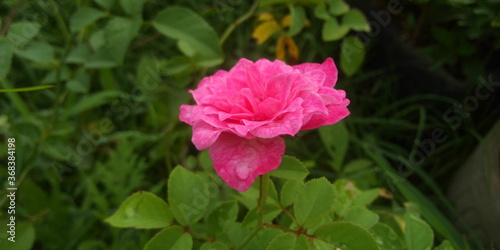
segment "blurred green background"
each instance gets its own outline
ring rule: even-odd
[[[2,194],[1,198],[0,246],[6,243],[7,206],[7,181],[8,137],[16,140],[16,191],[17,244],[6,249],[141,249],[154,234],[153,230],[117,229],[104,222],[130,194],[143,189],[165,198],[167,177],[177,164],[199,170],[198,153],[190,142],[191,128],[178,120],[179,105],[193,103],[187,89],[194,89],[202,78],[220,69],[229,69],[239,59],[279,58],[291,64],[306,62],[321,62],[328,57],[333,57],[339,69],[337,88],[346,90],[351,114],[340,131],[326,129],[301,132],[298,137],[287,138],[287,154],[295,156],[310,166],[311,178],[325,176],[330,180],[342,178],[354,181],[362,189],[381,187],[388,197],[375,204],[381,208],[412,203],[418,204],[425,218],[436,231],[436,243],[447,238],[445,229],[438,229],[441,219],[451,220],[469,249],[489,249],[500,245],[498,237],[488,233],[489,228],[480,223],[472,225],[455,202],[450,201],[446,190],[460,181],[453,177],[499,118],[500,6],[500,2],[467,0],[406,1],[266,0],[254,2],[239,0],[167,1],[153,0],[48,0],[3,0],[0,5],[0,147]],[[494,187],[499,164],[490,166],[491,174],[483,180]],[[473,207],[487,206],[494,195],[484,192],[485,203],[474,202]],[[487,214],[492,218],[498,218],[498,207],[495,214]]]

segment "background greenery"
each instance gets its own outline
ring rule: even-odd
[[[443,192],[451,177],[500,115],[498,90],[472,110],[464,109],[466,96],[474,96],[478,85],[498,79],[500,8],[494,1],[455,0],[415,1],[266,0],[253,2],[240,0],[190,1],[122,0],[37,1],[8,0],[0,2],[0,137],[0,159],[7,159],[7,138],[16,138],[17,194],[16,200],[17,242],[9,245],[4,230],[0,231],[0,249],[155,249],[172,244],[174,249],[199,248],[234,249],[244,242],[249,249],[274,249],[283,246],[300,249],[328,249],[332,247],[357,249],[483,249],[470,230],[460,233],[453,223],[462,221]],[[220,69],[228,69],[242,56],[253,60],[260,58],[281,59],[290,63],[321,62],[328,57],[334,58],[340,73],[337,87],[346,90],[352,114],[340,124],[302,133],[287,140],[287,153],[282,168],[288,171],[272,173],[267,202],[257,204],[260,182],[243,194],[230,190],[215,176],[206,152],[196,152],[190,141],[191,129],[177,119],[179,105],[192,102],[187,90],[195,88],[200,79]],[[175,211],[181,205],[201,201],[181,199],[194,190],[207,190],[212,193],[194,197],[208,197],[196,217],[187,222]],[[434,129],[442,129],[448,137],[420,161],[414,161],[420,142],[431,137]],[[255,229],[258,222],[271,224],[246,242],[244,237]],[[460,123],[444,118],[449,109],[460,116]],[[323,197],[324,201],[308,207],[307,197]],[[355,247],[356,241],[339,233],[344,231],[356,236],[363,245]],[[7,180],[6,166],[0,172],[0,180]],[[3,209],[0,224],[5,226],[7,217]],[[5,208],[8,200],[2,194],[0,204]],[[134,208],[134,215],[127,215],[127,206]],[[168,177],[175,174],[185,183]],[[287,197],[297,192],[299,198]]]

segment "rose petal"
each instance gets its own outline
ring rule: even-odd
[[[285,150],[285,144],[283,138],[279,137],[268,139],[257,138],[251,139],[247,139],[228,133],[222,133],[214,144],[209,148],[210,158],[214,161],[213,165],[218,175],[231,187],[239,191],[246,191],[253,183],[257,177],[277,168],[281,162],[281,155],[283,155]]]
[[[204,116],[203,107],[198,105],[181,105],[180,109],[179,118],[182,121],[189,124],[189,125],[193,125],[193,124]]]
[[[309,81],[309,84],[315,88],[314,90],[316,91],[321,88],[320,87],[324,85],[326,78],[327,77],[325,72],[319,69],[315,69],[304,73],[302,73],[302,77]]]
[[[303,100],[302,106],[304,109],[303,113],[306,115],[313,113],[321,113],[327,116],[328,112],[328,111],[323,100],[322,96],[314,92],[310,91],[304,91],[300,96],[304,101]]]
[[[244,104],[245,109],[250,111],[251,112],[255,112],[256,109],[257,111],[258,106],[257,108],[258,102],[257,104],[257,99],[252,91],[248,88],[244,88],[240,90],[240,95]]]
[[[258,111],[257,111],[260,116],[256,116],[257,120],[269,120],[271,119],[282,110],[284,105],[282,101],[271,97],[261,102],[257,105]]]
[[[214,90],[218,90],[217,86],[224,85],[226,78],[227,72],[222,70],[218,70],[215,75],[205,77],[199,82],[197,90],[192,90],[188,91],[193,95],[193,97],[198,104],[202,103],[203,98],[210,96],[214,94]]]
[[[347,101],[346,101],[341,104],[334,104],[327,106],[328,111],[328,115],[317,114],[313,115],[309,121],[304,125],[302,126],[301,130],[313,129],[321,126],[334,124],[349,115],[350,113],[346,106],[350,103],[349,102],[346,98]]]
[[[276,75],[286,73],[291,73],[293,70],[293,68],[282,61],[278,60],[272,61],[272,62],[267,59],[260,59],[255,62],[255,65],[258,70],[260,76],[260,80],[264,82]]]
[[[206,149],[211,146],[216,141],[220,134],[222,130],[220,128],[216,128],[202,120],[200,120],[193,125],[193,132],[192,141],[198,150],[202,150]]]
[[[259,72],[255,64],[251,61],[243,58],[239,60],[239,62],[230,70],[229,74],[228,83],[228,87],[231,89],[236,89],[249,88],[256,96],[260,96],[264,94],[264,83],[265,82],[261,81]]]
[[[224,112],[218,112],[218,116],[220,121],[224,122],[239,121],[245,119],[250,119],[255,116],[254,115],[249,113],[238,113],[234,112],[230,113]]]
[[[203,78],[198,85],[198,89],[201,88],[206,88],[204,87],[210,88],[217,85],[224,85],[228,76],[228,72],[223,70],[218,70],[214,75]]]
[[[334,62],[332,58],[328,58],[322,63],[320,69],[324,71],[326,75],[326,80],[325,78],[324,86],[332,88],[333,87],[334,87],[337,81],[338,73],[338,71]]]
[[[325,77],[326,77],[323,85],[327,87],[334,87],[336,83],[337,79],[338,71],[332,58],[327,58],[322,64],[314,63],[305,63],[298,65],[293,66],[294,69],[298,69],[303,73],[318,69],[323,71],[325,73]]]
[[[227,125],[230,129],[230,131],[239,136],[249,139],[254,138],[254,136],[248,133],[249,131],[248,126],[247,126],[243,124],[232,123],[228,123]]]
[[[302,104],[303,100],[300,98],[296,98],[290,105],[277,116],[273,120],[264,122],[256,122],[264,124],[261,126],[257,126],[248,132],[257,137],[266,138],[271,138],[282,135],[289,135],[293,136],[299,132],[303,123],[303,111]],[[244,123],[250,126],[255,122],[249,121]]]
[[[180,108],[179,119],[183,122],[187,123],[187,124],[191,125],[193,124],[192,119],[192,113],[194,106],[190,105],[181,105]]]
[[[281,100],[286,104],[286,100],[287,101],[294,86],[296,81],[298,80],[299,76],[298,74],[278,74],[267,79],[266,84],[266,96]]]

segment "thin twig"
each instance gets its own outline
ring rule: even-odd
[[[237,249],[243,249],[251,240],[262,228],[262,224],[264,208],[266,202],[269,185],[270,177],[268,173],[267,174],[260,176],[259,175],[260,180],[259,193],[258,204],[256,212],[257,218],[257,224],[253,231],[250,233],[238,247]]]
[[[296,225],[300,225],[293,215],[285,208],[282,208],[282,212],[286,214]]]
[[[418,19],[416,28],[412,36],[412,42],[415,47],[417,44],[417,40],[421,33],[424,26],[426,22],[430,6],[431,2],[429,2],[424,5],[423,9],[420,14]]]
[[[12,10],[6,20],[0,32],[0,37],[4,35],[7,31],[10,26],[11,23],[17,13],[23,4],[25,2],[22,0],[20,0]]]
[[[220,44],[223,45],[224,43],[236,27],[247,20],[248,19],[253,15],[260,3],[260,0],[256,0],[249,10],[242,16],[232,23],[231,24],[225,31],[221,37],[220,40]]]
[[[137,48],[141,47],[148,43],[153,41],[161,37],[161,34],[159,33],[155,33],[140,40],[131,45],[129,49],[132,50],[136,49]]]

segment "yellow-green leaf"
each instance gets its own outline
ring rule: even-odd
[[[329,4],[329,9],[330,13],[336,16],[344,14],[348,12],[350,8],[349,5],[342,0],[329,0],[325,1]]]
[[[287,62],[292,65],[297,63],[298,62],[299,52],[298,48],[294,40],[290,37],[285,35],[281,35],[278,40],[277,42],[276,53],[276,58],[285,62]]]
[[[280,26],[275,20],[271,20],[269,21],[265,21],[255,28],[252,34],[252,38],[258,39],[256,40],[259,45],[263,43],[270,37],[282,28]]]

